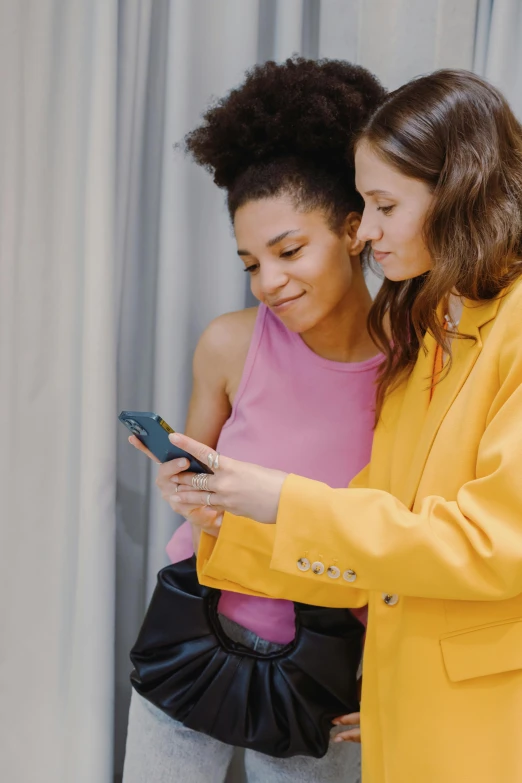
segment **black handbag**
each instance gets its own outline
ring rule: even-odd
[[[327,752],[332,718],[358,710],[356,675],[361,656],[364,627],[349,610],[324,608],[295,603],[296,635],[293,641],[276,652],[261,654],[229,639],[220,625],[217,610],[220,591],[202,586],[198,582],[195,557],[166,567],[159,572],[157,585],[136,642],[130,655],[134,668],[130,681],[138,693],[168,715],[190,728],[232,745],[251,749],[282,758],[298,755],[321,757]]]

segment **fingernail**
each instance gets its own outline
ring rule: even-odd
[[[180,437],[177,433],[173,433],[169,435],[169,438],[172,443],[175,443],[180,442],[181,438]]]
[[[170,497],[170,501],[175,503],[179,503],[181,500],[181,498],[176,494],[175,494]]]
[[[220,527],[222,524],[223,519],[223,515],[221,513],[221,515],[217,517],[215,521],[215,525],[216,527]]]
[[[333,741],[338,743],[343,741],[343,738],[339,736],[336,736],[333,740]]]
[[[183,468],[188,467],[189,463],[187,459],[183,458],[181,458],[175,460],[175,464],[179,467]]]

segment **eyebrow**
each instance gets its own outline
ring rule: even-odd
[[[294,234],[299,233],[300,229],[295,229],[293,230],[288,230],[270,239],[266,243],[266,247],[269,248],[273,247],[287,237]],[[244,249],[238,249],[236,253],[240,256],[246,255],[247,256],[252,254],[248,250]]]
[[[379,189],[372,189],[374,190],[367,191],[364,195],[371,196],[377,195],[388,196],[392,196],[392,193],[388,191]]]

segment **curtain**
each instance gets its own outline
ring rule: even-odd
[[[0,283],[0,402],[2,429],[0,476],[0,662],[0,780],[21,783],[102,783],[109,780],[112,762],[114,595],[116,343],[115,316],[117,295],[114,261],[114,221],[117,12],[117,0],[12,2],[0,3]]]
[[[479,0],[475,55],[473,69],[501,89],[509,101],[518,118],[522,121],[522,58],[520,54],[520,42],[522,34],[522,6],[518,0]]]
[[[154,467],[128,446],[124,429],[115,420],[120,409],[156,410],[177,429],[183,429],[191,382],[191,356],[200,333],[213,317],[249,303],[223,199],[207,174],[189,162],[175,145],[198,121],[210,100],[240,83],[246,68],[270,58],[281,60],[293,53],[349,59],[369,67],[390,89],[416,74],[444,66],[473,68],[499,83],[520,111],[519,3],[511,0],[369,0],[0,0],[0,404],[3,426],[0,471],[0,621],[0,778],[19,783],[108,783],[121,773],[129,695],[129,653],[159,568],[166,563],[164,547],[179,521],[153,492]],[[229,780],[241,780],[239,761]]]
[[[355,61],[366,67],[378,76],[386,87],[394,89],[413,77],[442,67],[471,68],[473,59],[476,9],[477,0],[369,0],[325,0],[320,7],[320,35],[319,56],[334,57]]]

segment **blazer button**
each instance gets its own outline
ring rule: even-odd
[[[315,561],[312,565],[311,567],[314,574],[318,575],[322,575],[324,573],[325,567],[323,563],[319,561]]]
[[[310,569],[310,561],[306,558],[300,558],[297,562],[297,566],[299,570],[304,571],[306,571]]]
[[[395,594],[387,594],[383,593],[382,596],[384,602],[389,606],[394,606],[398,603],[399,599],[399,596]]]
[[[357,575],[353,570],[349,569],[348,569],[344,571],[343,575],[343,579],[347,581],[348,582],[352,582],[356,580],[357,576]]]
[[[335,566],[331,566],[327,568],[327,573],[330,578],[335,579],[339,578],[340,574],[340,569]]]

